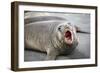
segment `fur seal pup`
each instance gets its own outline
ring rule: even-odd
[[[69,23],[69,22],[65,20],[60,20],[54,19],[52,20],[46,20],[46,21],[44,20],[36,22],[32,22],[24,26],[25,31],[24,32],[24,36],[25,48],[29,48],[40,51],[48,53],[47,54],[46,60],[55,60],[58,55],[61,54],[69,54],[77,47],[78,43],[78,39],[76,34],[76,30],[74,26]]]

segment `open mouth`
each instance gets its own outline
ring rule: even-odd
[[[70,45],[72,44],[72,35],[71,30],[70,32],[69,30],[65,32],[65,42]]]

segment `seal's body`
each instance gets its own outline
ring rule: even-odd
[[[24,26],[25,32],[24,31],[25,41],[25,48],[30,48],[36,50],[42,51],[47,53],[47,57],[46,58],[47,60],[51,60],[56,59],[56,56],[60,54],[69,54],[75,49],[78,44],[78,42],[76,34],[76,30],[74,26],[72,25],[67,21],[62,19],[62,20],[55,18],[57,19],[49,20],[44,21],[46,20],[44,20],[36,22],[31,22]],[[49,19],[49,16],[48,17]]]

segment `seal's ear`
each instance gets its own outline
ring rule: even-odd
[[[75,28],[77,33],[85,33],[90,34],[90,32],[85,31],[79,28],[78,26],[74,25]]]

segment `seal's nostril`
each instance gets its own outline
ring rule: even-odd
[[[69,26],[65,26],[65,29],[69,29]]]

